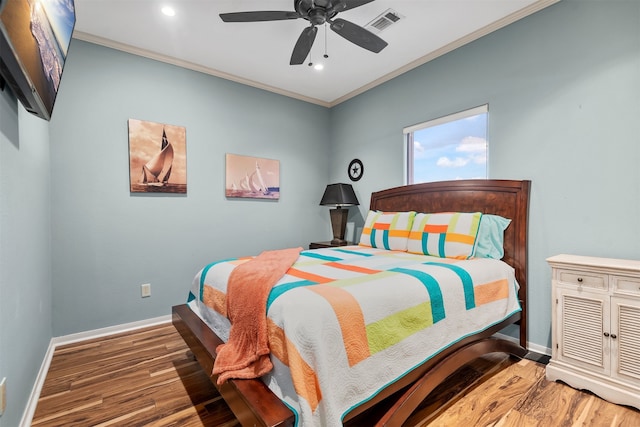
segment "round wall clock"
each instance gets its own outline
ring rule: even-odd
[[[358,159],[353,159],[350,163],[348,167],[348,172],[349,178],[353,181],[357,181],[361,179],[363,175],[364,171],[363,163]]]

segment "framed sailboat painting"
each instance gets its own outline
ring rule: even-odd
[[[135,193],[161,192],[166,193],[187,193],[186,168],[186,131],[184,127],[134,119],[128,119],[129,141],[130,179],[130,192]]]
[[[232,154],[226,154],[226,180],[225,193],[226,197],[239,198],[279,199],[280,191],[279,161],[275,160]]]

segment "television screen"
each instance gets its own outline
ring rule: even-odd
[[[76,19],[74,0],[0,0],[0,75],[27,111],[44,119],[50,120],[59,86],[65,61]]]

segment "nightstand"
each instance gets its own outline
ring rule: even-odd
[[[640,409],[640,362],[637,357],[640,346],[640,261],[588,257],[573,255],[559,255],[546,259],[552,268],[552,357],[546,368],[546,378],[551,381],[560,380],[578,389],[586,389],[612,402],[631,406]]]
[[[335,244],[330,241],[325,241],[323,242],[311,242],[309,246],[309,249],[315,249],[324,248],[337,247],[351,245],[355,245],[355,243],[353,242],[345,242],[341,244]]]

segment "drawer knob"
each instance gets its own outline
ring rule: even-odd
[[[581,283],[583,282],[583,278],[582,277],[578,277],[577,280],[580,284]]]

